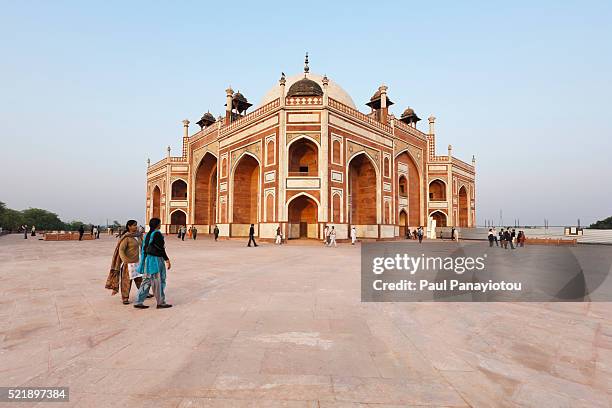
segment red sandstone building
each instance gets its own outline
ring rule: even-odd
[[[371,112],[366,114],[359,111],[348,93],[330,79],[310,73],[307,58],[303,74],[281,79],[266,95],[258,108],[247,114],[251,105],[243,95],[226,89],[226,115],[217,119],[207,112],[197,123],[201,129],[189,136],[189,120],[184,120],[183,152],[180,157],[169,156],[147,168],[147,187],[146,216],[162,218],[162,231],[175,232],[179,225],[196,226],[200,233],[212,232],[214,225],[218,225],[221,236],[247,236],[250,224],[254,223],[257,236],[272,239],[279,224],[287,238],[321,238],[324,225],[334,225],[339,239],[348,238],[350,227],[355,225],[358,237],[384,239],[405,236],[405,230],[428,225],[428,220],[435,219],[438,226],[472,227],[475,223],[475,175],[474,158],[471,165],[452,156],[450,145],[446,156],[435,155],[434,116],[428,117],[429,129],[427,134],[417,129],[418,116],[408,107],[398,119],[388,111],[391,105],[386,86],[380,86],[367,104]]]

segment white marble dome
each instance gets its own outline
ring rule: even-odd
[[[354,109],[357,109],[350,95],[340,86],[332,80],[328,78],[328,96]],[[264,105],[280,97],[281,89],[277,81],[277,84],[270,89],[263,97],[259,105],[260,106]],[[287,92],[294,83],[304,78],[304,73],[300,73],[300,74],[288,77],[286,79],[285,91]],[[316,82],[323,88],[323,84],[322,82],[323,76],[312,73],[308,73],[307,78]]]

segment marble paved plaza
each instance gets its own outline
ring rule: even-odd
[[[112,297],[104,285],[116,239],[104,236],[99,241],[47,242],[7,235],[0,238],[0,386],[70,386],[70,403],[45,405],[56,407],[315,407],[320,408],[432,406],[441,407],[610,407],[612,400],[612,303],[551,304],[467,303],[360,303],[360,248],[345,244],[327,249],[317,244],[247,247],[244,242],[203,240],[179,242],[174,236],[166,240],[173,267],[168,274],[167,300],[174,308],[138,310],[122,305],[119,295]]]

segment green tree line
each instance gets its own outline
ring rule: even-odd
[[[589,228],[594,229],[612,229],[612,216],[601,220],[600,220],[592,224],[591,224]]]
[[[88,228],[92,225],[79,221],[63,222],[58,215],[44,209],[32,208],[20,211],[12,209],[6,207],[5,203],[0,202],[0,226],[6,231],[18,231],[22,225],[28,225],[29,228],[34,225],[37,230],[55,230],[76,231],[82,225]]]

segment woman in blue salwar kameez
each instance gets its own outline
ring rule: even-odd
[[[150,229],[143,242],[138,270],[139,273],[143,275],[143,280],[138,292],[134,307],[140,309],[145,309],[149,307],[143,304],[151,286],[153,289],[153,293],[156,299],[158,309],[173,307],[165,302],[166,270],[171,269],[171,264],[165,250],[165,244],[163,235],[159,229],[162,221],[158,218],[152,218],[149,223]]]

